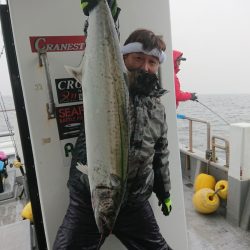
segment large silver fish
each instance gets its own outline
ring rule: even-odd
[[[120,50],[119,42],[113,19],[109,8],[105,0],[100,0],[97,6],[90,12],[88,33],[85,52],[80,68],[74,70],[67,68],[77,78],[81,77],[83,92],[84,115],[86,138],[88,169],[88,177],[90,185],[92,204],[97,225],[100,232],[106,234],[111,233],[113,227],[121,205],[126,187],[129,139],[128,110],[128,90],[124,75],[125,69],[123,59]]]

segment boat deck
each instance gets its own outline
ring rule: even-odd
[[[20,214],[25,204],[23,200],[14,200],[9,202],[0,204],[0,228],[3,226],[23,220],[22,219],[21,214]]]
[[[213,214],[207,215],[203,215],[196,212],[193,207],[192,203],[193,189],[192,184],[184,180],[184,194],[187,223],[188,230],[189,250],[226,250],[230,249],[249,250],[250,248],[250,231],[245,231],[238,227],[233,226],[226,221],[223,215],[219,211]],[[20,214],[24,204],[24,200],[17,199],[9,202],[3,203],[0,206],[0,230],[11,230],[11,227],[5,226],[11,224],[16,223],[17,227],[21,227],[20,222],[22,218]],[[4,249],[7,250],[13,249],[11,244],[7,243],[10,245],[6,245]],[[30,237],[26,239],[30,241]],[[15,233],[15,230],[12,232]],[[15,242],[12,243],[15,245]]]
[[[199,213],[194,210],[192,202],[193,192],[193,188],[192,184],[184,180],[184,194],[185,208],[187,223],[188,234],[189,248],[191,250],[226,250],[230,249],[249,250],[250,248],[250,232],[242,230],[240,227],[236,227],[230,224],[226,221],[224,217],[219,211],[209,215],[204,215]]]

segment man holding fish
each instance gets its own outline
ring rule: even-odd
[[[68,71],[76,77],[82,83],[84,104],[84,126],[77,140],[72,159],[68,184],[70,192],[70,203],[63,222],[58,231],[53,249],[99,249],[109,234],[113,234],[129,249],[171,249],[161,234],[148,199],[154,191],[159,201],[163,214],[168,216],[171,210],[169,160],[166,117],[164,107],[161,103],[159,98],[167,92],[159,86],[157,74],[160,65],[165,59],[165,42],[151,31],[143,29],[134,31],[127,39],[121,49],[120,48],[112,16],[116,20],[119,13],[115,0],[108,0],[111,12],[105,0],[81,0],[84,13],[89,16],[89,26],[85,52],[83,62],[79,68],[68,68]]]

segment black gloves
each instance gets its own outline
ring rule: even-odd
[[[85,15],[88,16],[89,16],[89,12],[98,4],[99,0],[81,0],[81,6]],[[110,7],[113,18],[116,23],[116,21],[117,19],[121,9],[117,6],[117,4],[116,0],[107,0],[107,2]]]
[[[82,8],[85,15],[88,16],[89,16],[89,12],[98,4],[98,0],[81,0],[81,8]]]
[[[199,100],[198,99],[198,95],[197,97],[196,93],[191,93],[191,97],[190,100],[195,101]]]
[[[161,209],[161,210],[165,216],[168,216],[170,213],[172,209],[172,202],[170,198],[170,193],[167,193],[167,197],[165,199],[161,200],[159,199],[158,205],[163,207]]]

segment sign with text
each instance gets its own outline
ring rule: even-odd
[[[65,78],[61,79],[55,79],[56,89],[57,91],[58,101],[61,105],[61,103],[65,103],[78,102],[83,100],[82,97],[82,88],[80,83],[73,78]]]
[[[83,121],[83,106],[84,105],[80,104],[78,105],[59,107],[56,108],[56,115],[59,133],[60,140],[76,137],[79,135],[80,131]]]
[[[31,36],[30,39],[30,43],[32,52],[38,52],[39,49],[43,49],[47,52],[54,52],[73,51],[82,51],[84,50],[86,45],[85,43],[86,37],[84,36]]]

